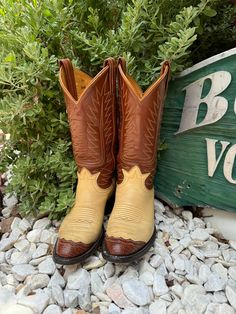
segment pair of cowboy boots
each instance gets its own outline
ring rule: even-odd
[[[102,252],[104,259],[113,262],[131,262],[144,255],[153,244],[156,232],[154,222],[154,195],[153,180],[156,168],[157,149],[164,98],[167,90],[170,67],[169,62],[164,62],[161,69],[160,77],[143,93],[135,81],[126,72],[125,61],[122,57],[116,62],[112,57],[104,61],[104,68],[93,78],[78,69],[73,67],[69,59],[60,60],[60,70],[59,79],[64,94],[71,134],[74,157],[78,168],[78,182],[74,206],[64,219],[60,227],[57,241],[55,245],[53,254],[55,262],[62,264],[74,264],[82,261],[91,255],[103,240]],[[106,232],[104,237],[103,223],[105,207],[115,193],[115,202],[107,226]],[[116,96],[116,83],[118,79],[119,107],[117,111]]]

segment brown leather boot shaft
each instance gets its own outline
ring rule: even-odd
[[[88,169],[93,174],[100,172],[97,182],[101,188],[107,188],[111,185],[115,166],[115,156],[116,118],[115,110],[116,76],[116,61],[112,58],[105,60],[103,69],[93,78],[73,67],[69,59],[60,60],[60,73],[59,77],[61,86],[63,90],[67,111],[71,134],[74,157],[79,171],[84,167]]]
[[[121,183],[123,179],[123,174],[122,169],[128,171],[134,166],[138,166],[143,174],[150,173],[145,182],[146,188],[151,189],[153,185],[153,179],[156,171],[157,151],[158,141],[160,130],[161,121],[163,109],[163,104],[167,88],[170,70],[170,66],[168,62],[165,62],[162,67],[159,79],[152,84],[144,94],[136,83],[126,72],[124,59],[120,59],[118,66],[119,95],[120,107],[119,145],[118,161],[118,183]]]

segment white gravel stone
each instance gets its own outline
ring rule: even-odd
[[[222,291],[217,291],[219,292],[214,292],[212,297],[212,301],[216,303],[223,303],[227,302],[227,299],[225,293]]]
[[[226,294],[226,295],[231,306],[236,310],[236,288],[232,287],[228,285],[227,285],[225,290]]]
[[[167,310],[167,314],[174,314],[179,313],[177,312],[183,308],[183,305],[180,300],[176,298],[176,299],[173,300],[169,306]]]
[[[12,265],[26,264],[30,261],[32,257],[31,254],[28,253],[23,251],[24,252],[14,252],[11,256],[11,261],[10,261]]]
[[[192,212],[187,210],[183,210],[185,211],[181,211],[183,212],[181,213],[183,218],[186,220],[192,220],[193,216]]]
[[[49,245],[45,243],[43,243],[39,245],[34,253],[33,252],[32,258],[35,259],[43,256],[46,255],[49,247]]]
[[[56,266],[52,258],[53,257],[47,257],[45,260],[38,265],[39,272],[42,273],[48,274],[50,275],[54,273],[56,269]],[[37,230],[36,228],[35,230]]]
[[[106,290],[107,295],[108,295],[113,302],[121,308],[125,308],[132,307],[133,305],[124,294],[122,287],[118,284],[116,283],[114,284]]]
[[[21,252],[29,250],[30,246],[30,242],[28,240],[24,239],[17,241],[14,245],[14,246],[17,250]]]
[[[113,276],[115,272],[115,269],[113,264],[109,262],[107,262],[104,267],[104,273],[107,279],[108,278],[109,278]]]
[[[62,312],[60,307],[54,304],[49,305],[44,311],[43,314],[61,314]]]
[[[6,305],[4,304],[15,304],[17,301],[16,297],[14,293],[14,292],[11,291],[3,287],[1,288],[0,289],[0,309],[4,306]]]
[[[234,241],[230,240],[229,243],[231,247],[235,250],[236,250],[236,241]]]
[[[15,217],[13,221],[12,222],[11,226],[11,230],[15,230],[13,229],[18,228],[21,221],[22,220],[18,217]]]
[[[32,314],[36,313],[30,308],[19,304],[11,304],[5,307],[4,308],[4,314]]]
[[[146,271],[142,273],[139,278],[145,283],[143,284],[149,285],[147,286],[152,286],[154,281],[154,274],[152,272]]]
[[[40,240],[41,235],[42,231],[41,229],[36,229],[29,231],[29,233],[27,235],[28,242],[29,241],[35,243],[35,242],[39,242]]]
[[[3,202],[4,206],[11,208],[15,206],[18,202],[16,195],[11,193],[6,193],[6,194],[3,198]]]
[[[0,264],[4,263],[5,261],[5,253],[4,252],[0,252]]]
[[[62,307],[65,305],[63,290],[62,290],[61,286],[57,285],[53,285],[51,290],[52,296],[53,301],[55,302]]]
[[[46,308],[49,303],[49,298],[46,294],[39,290],[37,290],[36,294],[31,295],[27,296],[23,296],[18,299],[18,303],[29,307],[37,314],[41,314],[45,308]]]
[[[49,256],[42,256],[42,257],[35,259],[33,259],[28,263],[34,266],[38,266],[41,262],[45,261],[48,257]]]
[[[228,279],[227,278],[227,276],[228,272],[226,268],[221,264],[219,263],[215,263],[217,264],[212,265],[211,269],[213,273],[215,273],[219,275],[219,277],[224,278]]]
[[[34,229],[43,229],[47,228],[50,224],[51,223],[49,219],[46,216],[45,218],[39,219],[34,223],[33,228]]]
[[[207,281],[204,286],[207,292],[208,291],[214,291],[212,292],[223,290],[225,288],[227,280],[227,278],[221,278],[218,274],[212,273],[209,276]]]
[[[104,286],[100,276],[98,275],[96,271],[92,271],[91,274],[91,289],[92,293],[96,295],[97,292],[104,292]]]
[[[12,272],[16,279],[20,281],[23,281],[26,277],[35,273],[36,272],[37,272],[33,266],[28,264],[20,264],[12,267]]]
[[[31,289],[32,290],[33,290],[46,287],[48,286],[49,280],[50,280],[48,275],[44,274],[34,274],[36,275],[31,275],[26,278],[25,283],[29,285]]]
[[[65,290],[64,293],[65,306],[68,307],[72,307],[74,308],[78,306],[78,291],[76,290]]]
[[[18,227],[23,233],[31,229],[31,225],[29,221],[25,218],[23,218],[20,222]]]
[[[141,281],[137,279],[132,280],[132,279],[124,282],[122,286],[123,287],[123,291],[126,297],[133,303],[137,305],[142,306],[149,304],[151,301],[151,296],[148,287]]]
[[[210,267],[204,264],[202,264],[199,269],[199,271],[198,275],[200,280],[204,283],[207,281],[211,273]]]
[[[52,243],[53,233],[49,230],[45,230],[47,229],[43,230],[42,230],[41,234],[40,238],[40,242],[50,244]],[[40,230],[42,229],[33,229],[36,230]]]
[[[220,304],[217,309],[215,313],[212,314],[235,314],[235,310],[229,305],[225,303],[224,304]]]
[[[155,210],[161,213],[164,213],[166,211],[165,207],[159,200],[155,199],[154,202],[154,204]]]
[[[112,302],[109,306],[108,312],[110,313],[108,314],[120,314],[121,313],[121,309],[113,303]]]
[[[166,283],[165,278],[164,276],[160,275],[157,273],[155,273],[154,276],[153,291],[155,295],[156,296],[160,296],[165,294],[168,293],[169,289]]]
[[[154,255],[151,259],[150,261],[150,265],[155,268],[159,267],[162,263],[163,261],[162,257],[158,255]]]
[[[149,313],[152,314],[166,314],[167,304],[165,301],[160,299],[161,300],[158,300],[152,303],[149,307]]]
[[[195,240],[199,240],[206,241],[209,237],[209,233],[204,229],[196,228],[198,229],[196,229],[192,232],[190,236],[191,236],[191,238]]]
[[[231,266],[233,267],[229,267],[228,271],[229,275],[232,279],[236,281],[236,266]]]
[[[14,276],[12,274],[8,274],[6,277],[6,280],[8,285],[17,286],[18,284],[18,280],[16,280]]]
[[[62,287],[62,288],[64,287],[66,283],[65,279],[61,276],[60,272],[56,269],[53,275],[50,280],[50,281],[48,285],[48,287],[56,286],[58,285]]]
[[[83,267],[85,270],[89,270],[98,268],[104,266],[106,262],[104,259],[99,258],[95,256],[91,256],[91,257],[87,259],[85,263],[84,262]]]
[[[90,281],[90,276],[88,271],[82,268],[81,268],[76,271],[68,276],[67,287],[67,289],[82,289],[87,288],[88,285],[89,287]]]
[[[19,238],[21,234],[21,231],[17,228],[13,230],[8,238],[2,238],[0,242],[0,251],[5,251],[11,248]]]

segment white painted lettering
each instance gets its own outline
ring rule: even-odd
[[[236,144],[234,144],[228,151],[225,158],[224,165],[224,170],[223,168],[225,178],[231,183],[234,184],[236,184],[236,179],[233,179],[233,168],[235,163],[236,155]]]
[[[228,101],[222,96],[217,96],[221,93],[228,87],[231,81],[231,74],[226,71],[218,71],[214,73],[206,76],[186,86],[183,90],[186,90],[186,95],[179,130],[174,134],[177,134],[196,128],[215,123],[223,117],[226,112],[228,108]],[[201,103],[205,103],[207,106],[207,112],[202,122],[197,123],[199,108]],[[211,87],[209,93],[203,98],[201,98],[203,89],[204,83],[206,79],[211,79]]]
[[[206,138],[207,148],[208,169],[208,175],[209,177],[213,177],[213,176],[222,157],[226,149],[230,143],[231,142],[221,141],[220,140],[221,146],[221,151],[217,159],[216,156],[216,143],[219,141],[217,140]]]

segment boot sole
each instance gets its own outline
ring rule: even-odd
[[[61,256],[56,253],[57,241],[59,240],[57,240],[53,250],[53,259],[55,263],[63,265],[71,265],[79,263],[85,260],[93,254],[97,249],[101,243],[103,239],[104,235],[104,229],[102,229],[102,231],[99,236],[99,237],[95,243],[91,246],[91,248],[84,253],[80,255],[73,257],[67,257],[69,258],[63,257]]]
[[[102,255],[104,259],[110,262],[117,263],[128,263],[136,261],[148,252],[151,247],[153,246],[156,236],[156,228],[155,228],[152,236],[145,246],[144,246],[138,251],[129,255],[122,255],[124,256],[118,255],[111,255],[107,250],[105,244],[105,242],[103,242],[102,249]]]

